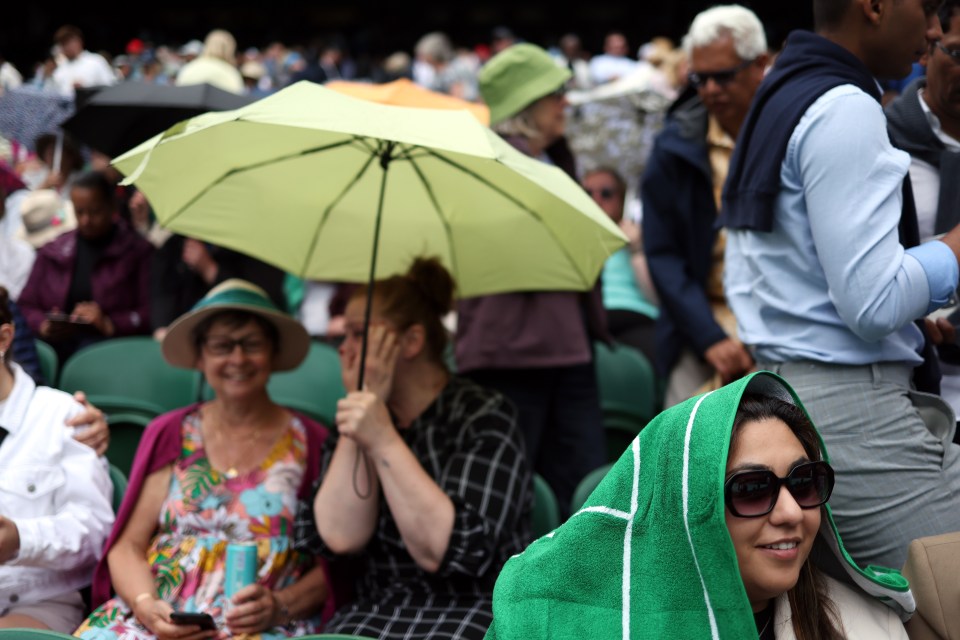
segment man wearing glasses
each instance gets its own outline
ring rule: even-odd
[[[655,367],[668,381],[664,406],[671,406],[711,386],[720,386],[751,370],[754,361],[736,336],[736,323],[725,301],[722,285],[724,235],[716,231],[721,192],[735,140],[755,92],[763,78],[768,56],[763,26],[755,14],[742,6],[733,5],[710,8],[696,16],[683,42],[690,64],[689,88],[671,109],[664,129],[657,138],[641,183],[643,239],[651,275],[662,303],[657,328],[657,350]]]
[[[815,32],[794,30],[756,94],[753,107],[742,126],[724,190],[721,222],[727,229],[725,288],[743,342],[751,347],[759,368],[782,374],[796,391],[822,435],[837,475],[831,508],[848,552],[861,565],[903,566],[910,540],[960,530],[960,447],[952,442],[956,426],[953,412],[940,396],[917,389],[935,390],[938,376],[924,380],[920,375],[937,356],[927,357],[922,318],[945,305],[957,287],[960,255],[960,227],[951,228],[942,238],[921,244],[907,175],[911,156],[890,143],[878,79],[904,78],[924,54],[943,55],[936,45],[943,35],[938,14],[942,0],[813,0]]]
[[[947,232],[960,222],[960,95],[960,0],[946,0],[938,11],[943,38],[932,46],[925,57],[926,76],[913,81],[886,109],[888,127],[893,145],[911,154],[909,173],[913,190],[921,241]],[[960,348],[955,345],[940,346],[941,394],[951,405],[956,415],[960,416]],[[960,314],[955,311],[948,316],[949,323],[955,327],[960,323]],[[952,327],[947,334],[947,342],[954,343],[949,337],[956,331]]]

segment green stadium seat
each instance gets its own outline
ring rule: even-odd
[[[59,373],[59,358],[54,348],[49,344],[39,339],[35,339],[35,344],[41,370],[46,382],[47,386],[57,388]]]
[[[591,472],[581,480],[574,492],[571,502],[571,515],[580,510],[589,497],[613,466],[613,463],[609,463]]]
[[[184,406],[193,401],[197,376],[195,371],[173,367],[162,358],[159,342],[148,336],[136,336],[109,339],[89,346],[75,353],[63,364],[58,387],[68,392],[83,390],[91,403],[107,413],[137,413],[147,417],[153,417],[170,410]]]
[[[559,503],[552,489],[543,477],[538,474],[534,473],[534,499],[532,528],[534,536],[538,538],[554,530],[561,524]]]

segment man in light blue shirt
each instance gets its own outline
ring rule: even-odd
[[[941,36],[935,2],[920,0],[814,0],[817,34],[795,32],[758,95],[741,135],[724,196],[724,223],[728,225],[725,291],[738,322],[741,339],[751,348],[760,368],[781,373],[798,392],[824,438],[838,476],[831,504],[849,552],[860,563],[901,567],[913,538],[959,530],[960,448],[951,442],[955,425],[951,409],[938,397],[915,392],[911,382],[924,337],[913,321],[944,305],[957,286],[960,229],[951,230],[943,239],[905,249],[901,216],[904,211],[903,184],[911,158],[890,145],[876,77],[906,76],[913,62]],[[771,167],[775,188],[768,189],[764,167]],[[817,89],[801,107],[796,107],[800,95],[810,96],[812,86]],[[824,68],[809,71],[811,59]],[[779,138],[768,135],[779,126]]]

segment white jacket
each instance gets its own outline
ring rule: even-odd
[[[102,548],[114,520],[111,498],[112,488],[107,465],[91,448],[76,441],[64,421],[83,409],[69,394],[46,387],[39,387],[14,363],[14,385],[10,395],[0,407],[0,425],[9,432],[0,446],[0,514],[14,521],[19,530],[20,550],[14,559],[0,566],[0,609],[12,603],[26,604],[38,602],[90,585],[93,570],[102,553]]]
[[[843,626],[843,635],[848,640],[908,640],[906,630],[894,610],[867,595],[857,591],[825,575],[829,596],[836,608]],[[777,640],[796,640],[792,624],[792,618],[787,595],[783,594],[777,599],[774,619],[775,629],[774,633]]]

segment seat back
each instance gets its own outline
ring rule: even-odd
[[[92,403],[108,413],[133,412],[152,417],[193,402],[196,383],[196,372],[174,367],[163,359],[158,342],[149,336],[132,336],[111,339],[91,345],[73,354],[63,365],[59,386],[66,392],[84,391]]]
[[[574,492],[571,502],[571,514],[575,513],[580,510],[592,493],[604,478],[613,466],[612,462],[592,471],[580,481]]]
[[[533,516],[532,526],[533,534],[538,538],[554,530],[561,524],[560,517],[559,503],[552,489],[543,477],[535,472],[533,477],[534,493]]]
[[[636,420],[642,427],[654,417],[660,408],[659,393],[660,387],[652,366],[647,358],[637,349],[618,343],[612,348],[598,341],[595,345],[595,364],[601,405],[604,415],[620,415]]]
[[[607,462],[616,462],[639,434],[645,425],[638,419],[616,414],[606,414],[603,419],[603,423],[608,455]]]
[[[128,479],[126,474],[114,465],[110,463],[109,468],[109,474],[113,487],[112,505],[115,513],[118,512],[128,485]]]
[[[115,413],[107,415],[110,434],[110,442],[105,455],[109,462],[125,475],[129,476],[130,471],[143,431],[150,421],[150,417],[137,413]]]
[[[0,629],[0,640],[60,640],[73,638],[73,636],[50,630],[45,630],[29,628],[7,628],[5,629]]]
[[[35,346],[40,366],[41,371],[47,385],[51,387],[57,388],[58,384],[59,370],[59,358],[55,350],[51,345],[40,339],[35,339]]]
[[[295,370],[272,374],[268,386],[268,391],[272,399],[277,403],[305,413],[311,417],[329,426],[334,424],[337,401],[347,395],[342,382],[340,360],[336,349],[330,345],[319,341],[312,341],[309,352],[303,363]]]

